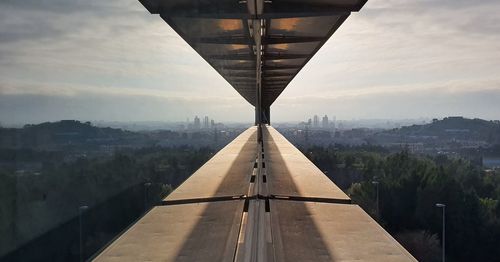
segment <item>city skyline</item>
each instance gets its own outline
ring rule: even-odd
[[[146,11],[137,1],[52,1],[0,2],[2,22],[0,29],[0,120],[2,124],[43,122],[64,119],[123,121],[180,121],[200,111],[224,121],[253,122],[254,110],[243,98],[158,17],[145,15]],[[499,21],[495,11],[500,9],[500,3],[493,1],[473,2],[463,1],[371,0],[359,14],[353,14],[291,83],[271,108],[271,123],[304,119],[318,112],[334,112],[339,119],[375,119],[439,118],[456,115],[473,118],[500,119],[500,78]]]

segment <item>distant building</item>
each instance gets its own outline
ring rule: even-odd
[[[195,116],[194,121],[193,128],[196,129],[200,129],[201,127],[200,118],[197,116]]]
[[[315,128],[319,128],[319,117],[316,115],[314,115],[313,122],[313,127]]]
[[[211,128],[215,128],[215,122],[212,118],[211,123]]]
[[[205,116],[203,120],[203,127],[204,129],[208,129],[209,127],[209,117],[207,116]]]
[[[329,127],[329,120],[327,115],[325,115],[322,119],[322,128],[324,129],[328,129]]]

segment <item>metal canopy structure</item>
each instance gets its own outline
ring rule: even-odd
[[[270,123],[270,106],[305,65],[340,26],[352,12],[360,10],[367,0],[139,0],[152,14],[158,14],[229,83],[251,104],[256,107],[256,123]]]

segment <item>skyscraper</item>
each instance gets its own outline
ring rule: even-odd
[[[329,120],[327,115],[325,115],[322,119],[322,128],[326,130],[327,129],[329,128]]]
[[[197,116],[195,116],[194,120],[194,124],[193,128],[198,130],[199,129],[201,128],[200,122],[200,118]]]
[[[203,128],[205,129],[209,129],[209,120],[208,116],[205,116],[203,122]]]
[[[319,128],[319,117],[316,115],[314,115],[313,122],[313,127],[315,128]]]

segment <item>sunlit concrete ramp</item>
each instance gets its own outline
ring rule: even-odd
[[[240,200],[220,202],[207,202],[167,206],[159,206],[154,208],[117,239],[98,256],[95,261],[198,261],[233,261],[235,247],[238,236],[239,226],[241,219],[244,201]]]
[[[327,177],[310,161],[278,132],[270,126],[263,127],[263,145],[266,153],[265,156],[266,170],[269,175],[269,192],[272,197],[279,198],[310,200],[327,202],[350,203],[350,198]]]
[[[414,261],[411,255],[358,206],[351,203],[350,199],[299,151],[271,126],[262,126],[263,140],[259,143],[256,136],[257,128],[252,126],[215,155],[172,193],[108,246],[95,260],[100,261]]]
[[[251,127],[245,131],[234,140],[221,150],[190,177],[164,200],[170,203],[182,203],[188,201],[198,202],[199,199],[214,198],[223,199],[243,196],[247,194],[248,188],[248,182],[250,179],[256,158],[258,144],[256,143],[257,137],[257,127]]]
[[[257,127],[250,127],[215,155],[167,197],[160,206],[155,207],[123,234],[106,248],[95,260],[100,261],[233,261],[234,254],[236,249],[245,203],[249,189],[251,177],[256,169],[256,161],[258,144],[256,135]]]
[[[276,247],[276,261],[378,261],[382,262],[397,261],[416,261],[407,251],[357,205],[351,205],[328,203],[289,201],[282,201],[276,200],[271,202],[271,212],[273,235]]]

